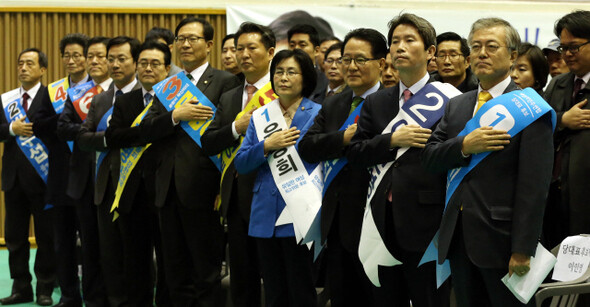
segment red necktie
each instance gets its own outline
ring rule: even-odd
[[[403,92],[404,100],[404,102],[406,102],[410,99],[413,94],[409,89],[405,89]]]
[[[245,88],[247,92],[247,100],[246,104],[248,104],[252,98],[254,94],[257,90],[257,88],[253,85],[247,84]]]
[[[31,97],[28,95],[29,94],[25,92],[22,97],[22,103],[25,113],[28,112],[28,108],[29,104],[28,103],[28,99]]]
[[[581,90],[584,83],[584,80],[581,78],[577,78],[575,81],[573,90],[572,97],[573,104],[577,103],[576,97],[579,91]]]

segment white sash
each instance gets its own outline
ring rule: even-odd
[[[282,197],[287,205],[277,220],[275,225],[281,225],[289,223],[293,223],[297,243],[311,243],[311,239],[306,237],[321,206],[323,184],[320,164],[309,175],[294,145],[271,152],[268,156],[268,164],[272,173],[274,181]],[[289,129],[284,119],[280,108],[278,98],[255,111],[252,118],[255,125],[258,140],[264,140],[274,132]],[[311,244],[307,244],[310,249]]]

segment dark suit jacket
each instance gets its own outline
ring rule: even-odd
[[[158,164],[156,176],[156,194],[155,205],[160,208],[164,205],[170,184],[173,179],[177,194],[182,204],[187,207],[209,210],[213,209],[214,200],[219,190],[220,173],[210,159],[202,150],[179,125],[172,125],[172,112],[168,112],[158,99],[154,99],[153,105],[140,126],[140,133],[144,142],[151,142],[161,150],[161,158]],[[239,81],[233,74],[215,69],[209,65],[196,85],[209,99],[213,104],[217,105],[221,94],[234,87],[238,86]]]
[[[328,88],[329,82],[329,81],[323,72],[318,68],[316,68],[317,82],[316,86],[314,90],[310,95],[308,98],[313,101],[317,103],[322,104],[326,96],[327,86]]]
[[[590,181],[590,163],[589,159],[590,153],[590,129],[574,130],[565,128],[555,130],[555,147],[560,151],[561,159],[561,187],[562,205],[569,207],[570,223],[570,235],[590,232],[590,206],[587,205],[590,198],[590,189],[587,188]],[[560,124],[563,114],[570,109],[573,105],[586,99],[590,100],[590,83],[586,84],[585,88],[581,89],[577,96],[572,100],[575,75],[571,72],[554,77],[548,86],[544,96],[545,100],[557,111],[558,126]],[[586,104],[582,109],[590,109],[590,104]]]
[[[244,86],[242,85],[228,91],[221,96],[214,119],[202,137],[203,151],[205,155],[215,155],[232,146],[238,146],[240,139],[234,139],[231,126],[238,113],[242,111],[242,95]],[[252,190],[256,176],[256,172],[240,175],[236,177],[235,165],[232,161],[221,184],[221,210],[222,216],[226,216],[229,207],[233,188],[237,189],[237,199],[232,202],[238,201],[233,206],[237,205],[242,219],[249,221],[252,198]]]
[[[521,253],[527,255],[534,255],[541,229],[546,198],[550,181],[553,156],[552,131],[550,122],[547,118],[548,114],[541,120],[537,120],[511,139],[509,144],[502,150],[493,152],[468,173],[460,184],[450,200],[441,222],[438,248],[440,263],[446,258],[453,236],[459,212],[462,212],[463,230],[465,248],[471,261],[480,268],[506,268],[512,253]],[[468,165],[470,158],[463,158],[461,150],[464,137],[456,137],[472,117],[477,98],[477,89],[451,99],[447,105],[444,116],[429,140],[423,153],[423,162],[427,168],[436,171],[447,171],[451,169]],[[519,89],[512,81],[504,93]]]
[[[2,190],[7,191],[11,189],[15,186],[18,177],[19,182],[23,185],[21,188],[28,193],[45,193],[46,186],[42,179],[28,160],[16,142],[15,137],[11,135],[9,131],[10,123],[7,122],[3,107],[0,109],[0,141],[4,143],[4,150],[2,158],[2,170],[1,174],[2,180]],[[38,111],[42,106],[42,101],[49,99],[47,91],[45,86],[41,85],[31,104],[27,112],[27,116],[34,127],[38,117]],[[0,106],[2,102],[0,97]]]
[[[64,111],[60,115],[57,124],[57,136],[64,141],[74,141],[73,150],[69,162],[69,173],[66,192],[68,196],[74,199],[80,199],[88,185],[94,185],[94,173],[96,156],[94,151],[87,151],[81,150],[76,139],[82,124],[82,119],[80,118],[71,101],[68,97],[64,107]],[[115,83],[112,83],[107,91],[112,91]]]
[[[417,148],[410,148],[406,153],[393,163],[375,195],[371,204],[376,224],[389,250],[396,256],[396,250],[395,246],[399,246],[405,250],[419,252],[425,251],[428,245],[438,228],[444,205],[444,198],[445,176],[441,173],[433,173],[426,171],[419,161],[423,150]],[[390,148],[391,133],[381,134],[384,129],[399,112],[399,85],[368,95],[362,110],[356,133],[347,152],[347,156],[351,163],[366,167],[395,160],[398,148]],[[386,216],[386,199],[390,189],[392,194],[392,216]],[[396,238],[392,238],[385,230],[386,219],[392,220]],[[393,245],[392,240],[398,241]]]
[[[104,114],[113,106],[112,101],[114,93],[114,87],[93,97],[91,103],[86,119],[82,124],[76,139],[80,148],[86,151],[102,151],[109,150],[108,154],[104,159],[98,170],[98,174],[95,174],[96,178],[95,185],[94,201],[96,205],[102,204],[110,177],[110,183],[115,190],[116,188],[119,172],[119,163],[120,152],[117,150],[110,150],[105,145],[105,131],[96,132],[96,130]],[[140,82],[137,82],[133,90],[141,88]]]
[[[116,98],[110,123],[105,133],[108,149],[119,153],[121,148],[144,146],[147,144],[140,138],[140,126],[130,127],[138,115],[145,109],[144,104],[143,92],[141,88],[120,96]],[[119,203],[119,212],[125,213],[130,211],[136,194],[144,177],[144,172],[155,168],[155,157],[152,151],[154,146],[150,146],[142,155],[139,161],[129,176]],[[113,169],[120,165],[120,158],[110,162]],[[147,199],[153,200],[152,197]],[[153,173],[152,171],[148,176]]]
[[[321,222],[322,244],[326,239],[332,226],[332,222],[338,211],[339,227],[338,231],[342,245],[351,252],[355,252],[358,248],[368,185],[370,176],[366,168],[355,168],[347,163],[334,179],[324,195],[321,213]],[[338,131],[348,118],[353,97],[352,90],[348,88],[342,92],[326,99],[323,104],[322,108],[314,119],[314,123],[300,141],[299,146],[299,151],[301,158],[310,163],[315,163],[344,157],[344,153],[347,146],[343,146],[343,139],[344,131]]]

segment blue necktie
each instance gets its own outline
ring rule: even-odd
[[[153,96],[149,92],[144,95],[144,106],[147,106],[151,101]]]

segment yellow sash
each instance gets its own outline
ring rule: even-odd
[[[67,98],[67,91],[69,87],[69,84],[68,77],[64,77],[66,78],[61,79],[50,84],[49,83],[48,89],[49,95],[52,103],[56,102],[57,101],[65,102]]]

